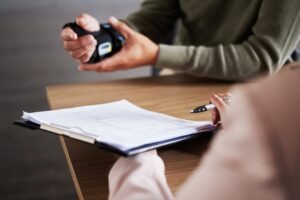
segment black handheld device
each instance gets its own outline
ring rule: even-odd
[[[100,24],[100,31],[90,32],[85,30],[74,22],[64,24],[63,28],[70,27],[78,36],[79,37],[90,34],[96,39],[97,43],[96,48],[92,55],[90,59],[87,63],[96,63],[106,58],[111,56],[117,52],[121,49],[125,42],[125,37],[121,34],[108,23],[106,23]]]

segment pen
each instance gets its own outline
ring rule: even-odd
[[[215,108],[214,104],[208,104],[206,105],[202,105],[191,110],[190,113],[198,113],[207,111],[212,109]]]
[[[190,113],[198,113],[207,111],[212,109],[216,107],[215,106],[214,104],[208,104],[206,105],[202,105],[195,108],[190,111]],[[226,102],[230,102],[230,98],[224,98],[223,100]]]

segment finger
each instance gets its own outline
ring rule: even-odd
[[[114,71],[117,69],[115,68],[108,68],[110,69],[104,68],[103,69],[102,64],[101,62],[93,64],[86,64],[85,62],[81,62],[81,64],[78,68],[79,70],[84,71],[88,71],[103,72],[109,72]]]
[[[100,26],[98,22],[95,18],[90,15],[86,13],[83,13],[76,18],[76,23],[84,29],[91,32],[98,31],[100,30]]]
[[[89,61],[91,56],[93,52],[88,52],[82,55],[82,56],[78,58],[78,61],[83,64],[88,62]]]
[[[78,37],[76,33],[69,27],[67,27],[63,29],[61,33],[61,36],[62,40],[67,41],[73,41],[77,39]]]
[[[101,70],[106,72],[111,71],[126,69],[128,67],[127,63],[127,59],[126,58],[121,51],[116,54],[108,59],[103,60],[101,63]]]
[[[115,55],[100,62],[95,64],[86,64],[79,66],[80,70],[89,71],[107,72],[112,71],[123,69],[127,68],[126,67],[126,59],[122,55],[120,52],[116,54]]]
[[[232,94],[230,93],[222,93],[217,95],[222,98],[224,100],[230,100],[232,98]]]
[[[92,47],[92,49],[91,49],[84,54],[80,57],[78,58],[80,59],[78,59],[81,64],[83,64],[87,63],[90,59],[93,53],[94,53],[95,47],[96,46]]]
[[[88,45],[96,45],[97,43],[97,42],[93,36],[91,35],[88,35],[81,37],[74,41],[64,41],[64,48],[68,51],[73,51],[84,47]]]
[[[220,119],[220,114],[216,108],[214,108],[211,113],[212,117],[212,121],[214,125],[215,124],[219,123]]]
[[[217,114],[217,111],[216,113],[217,109],[213,108],[215,109],[212,109],[211,114],[212,120],[214,124]]]
[[[219,111],[219,112],[223,113],[222,112],[226,107],[227,106],[223,99],[217,95],[213,94],[211,97],[210,101],[216,106]]]
[[[84,54],[88,54],[90,57],[95,50],[96,46],[95,44],[90,44],[86,46],[85,46],[82,48],[72,51],[69,52],[72,57],[76,59],[78,59],[84,55]]]
[[[133,32],[133,30],[128,26],[124,23],[120,21],[116,18],[114,17],[110,17],[109,20],[108,20],[111,25],[118,31],[126,38],[128,38]]]
[[[85,71],[89,71],[104,72],[110,72],[115,71],[121,69],[121,66],[117,64],[112,66],[108,66],[102,63],[103,62],[105,61],[101,61],[101,62],[94,64],[86,64],[84,63],[79,66],[79,70]]]

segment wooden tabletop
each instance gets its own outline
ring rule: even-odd
[[[126,99],[135,104],[143,108],[190,120],[210,120],[210,112],[199,114],[190,114],[189,111],[198,105],[207,103],[211,93],[225,93],[231,84],[196,78],[186,75],[171,75],[173,76],[153,77],[124,80],[84,84],[76,84],[53,86],[47,88],[47,93],[48,99],[51,109],[57,109],[78,106],[104,103],[122,99]],[[105,150],[100,149],[92,145],[61,136],[61,142],[71,173],[78,195],[80,199],[107,199],[108,195],[108,184],[107,177],[109,170],[117,158],[117,156]],[[195,139],[160,149],[159,154],[165,162],[166,168],[166,174],[169,186],[174,193],[178,188],[199,163],[201,157],[207,148],[208,144],[210,140],[210,136],[202,136]]]

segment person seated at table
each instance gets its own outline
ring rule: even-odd
[[[160,68],[168,68],[183,71],[195,76],[231,80],[244,80],[262,73],[269,74],[276,72],[287,62],[292,61],[291,56],[300,38],[300,0],[254,0],[247,2],[236,0],[231,1],[167,0],[144,0],[139,10],[125,18],[125,23],[114,18],[110,18],[109,22],[121,33],[125,36],[126,42],[121,51],[110,58],[94,64],[85,64],[90,58],[95,49],[96,41],[92,36],[85,36],[80,38],[69,28],[65,28],[61,34],[65,50],[74,58],[81,62],[79,69],[85,71],[108,72],[118,70],[123,70],[146,65],[154,65]],[[78,25],[89,31],[99,31],[99,22],[89,15],[83,14],[75,19]],[[175,45],[163,44],[168,37],[176,32]]]
[[[158,200],[167,199],[180,199],[184,200],[203,199],[212,200],[216,199],[229,200],[241,199],[245,200],[250,199],[261,200],[270,199],[275,200],[291,199],[300,199],[300,175],[299,171],[300,167],[299,151],[300,141],[300,105],[300,91],[297,87],[300,83],[300,63],[288,67],[286,71],[278,73],[278,75],[239,87],[233,90],[233,99],[228,107],[219,96],[213,95],[211,101],[217,108],[220,113],[223,127],[215,136],[208,151],[197,168],[174,196],[168,187],[164,171],[164,163],[154,150],[130,157],[119,158],[112,168],[109,174],[109,200],[129,200],[152,199]],[[212,116],[215,122],[217,116]]]

